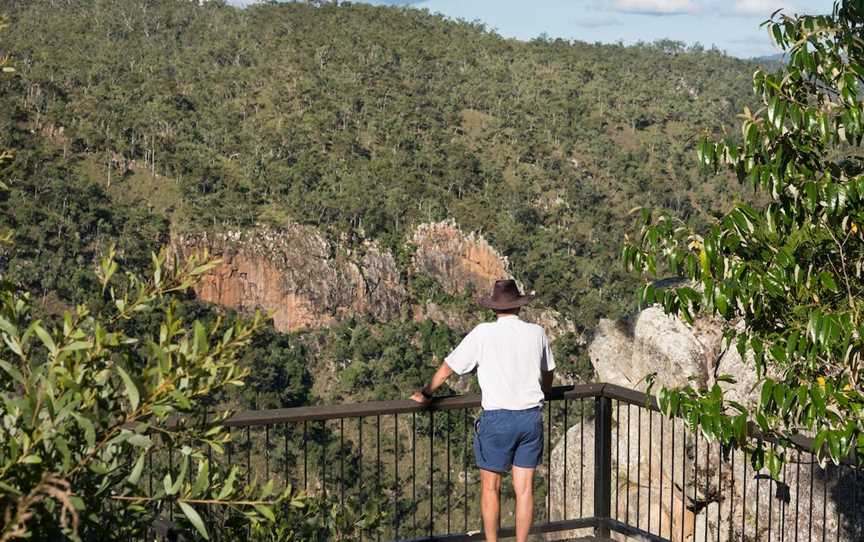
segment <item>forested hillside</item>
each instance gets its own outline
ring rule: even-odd
[[[16,158],[4,176],[11,192],[0,196],[0,226],[15,228],[15,246],[0,256],[4,275],[38,293],[45,313],[61,311],[97,288],[91,273],[96,258],[115,242],[125,265],[139,266],[174,233],[220,232],[305,224],[352,247],[374,239],[402,263],[406,237],[418,224],[452,218],[464,231],[482,231],[489,243],[509,259],[512,273],[549,306],[575,324],[576,332],[558,341],[561,355],[579,358],[578,335],[589,332],[599,316],[615,317],[632,306],[633,283],[616,261],[634,206],[663,207],[697,224],[712,219],[703,209],[726,209],[736,196],[730,176],[706,177],[697,170],[694,147],[700,132],[721,133],[749,97],[753,65],[713,51],[667,42],[629,47],[541,39],[527,43],[505,39],[477,24],[448,20],[419,10],[355,5],[284,3],[237,9],[217,2],[72,0],[3,1],[11,23],[0,41],[17,68],[16,76],[0,82],[0,146],[16,149]],[[402,394],[428,372],[430,356],[444,352],[459,336],[445,324],[398,320],[353,322],[321,330],[261,338],[247,357],[256,367],[257,388],[282,405],[308,401],[307,385],[330,360],[350,363],[339,393],[365,386],[362,374],[385,395]],[[190,300],[189,311],[207,311]]]

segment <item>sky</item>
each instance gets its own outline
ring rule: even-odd
[[[353,0],[382,5],[402,5],[425,9],[450,17],[481,22],[504,37],[529,40],[545,33],[548,37],[607,43],[621,41],[626,44],[667,38],[691,44],[698,42],[707,47],[715,46],[731,55],[747,58],[777,53],[761,24],[775,9],[784,8],[785,13],[829,13],[833,5],[833,0],[461,0]],[[255,0],[229,0],[234,5],[245,5]]]

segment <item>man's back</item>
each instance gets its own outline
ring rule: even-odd
[[[432,402],[432,393],[454,373],[465,374],[477,367],[484,412],[476,422],[473,441],[476,463],[481,472],[481,512],[486,542],[497,542],[500,504],[499,496],[502,473],[512,470],[514,491],[516,496],[516,542],[527,542],[533,515],[533,474],[543,455],[544,441],[542,406],[545,390],[551,388],[555,363],[544,330],[539,326],[518,319],[520,309],[534,298],[533,294],[523,295],[512,278],[495,281],[491,296],[479,299],[478,304],[497,313],[498,321],[477,325],[445,360],[432,377],[431,383],[412,395],[412,399],[422,404]]]
[[[541,373],[553,370],[555,366],[553,356],[543,328],[520,319],[515,315],[500,316],[497,321],[480,324],[471,331],[459,345],[444,361],[455,373],[464,374],[477,367],[478,379],[482,393],[482,403],[484,410],[524,410],[542,405],[544,396],[541,385]]]

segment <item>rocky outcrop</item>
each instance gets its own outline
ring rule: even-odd
[[[722,454],[717,445],[686,431],[680,420],[672,421],[648,410],[625,405],[613,410],[613,480],[617,482],[613,490],[613,514],[645,529],[675,542],[791,539],[822,539],[823,527],[833,541],[840,525],[840,540],[856,541],[864,513],[849,506],[854,494],[864,494],[864,486],[856,487],[851,473],[837,468],[821,469],[809,454],[791,455],[778,482],[770,479],[766,471],[754,472],[741,452]],[[753,363],[744,361],[734,347],[724,351],[720,323],[706,318],[689,327],[652,306],[626,321],[601,320],[588,350],[598,380],[644,391],[648,375],[654,375],[658,386],[713,385],[720,373],[734,376],[735,384],[721,383],[728,398],[752,407],[758,400],[757,379]],[[575,517],[574,502],[588,515],[593,512],[594,424],[590,410],[566,431],[566,462],[564,438],[557,440],[551,455],[551,479],[561,481],[550,488],[553,520]],[[813,508],[812,523],[810,513],[792,513]],[[562,539],[558,534],[549,539]],[[573,501],[580,494],[582,501]]]
[[[196,293],[201,299],[243,311],[259,309],[272,313],[275,326],[280,332],[327,325],[353,314],[363,314],[379,320],[386,320],[397,316],[406,300],[406,292],[400,281],[393,256],[372,242],[365,243],[359,250],[350,251],[327,240],[313,228],[296,225],[278,231],[261,229],[220,234],[174,235],[171,241],[171,251],[182,259],[207,252],[222,260],[217,267],[205,275],[196,288]]]
[[[448,294],[466,294],[473,296],[479,293],[489,291],[497,279],[510,278],[508,260],[502,256],[479,234],[462,232],[453,220],[420,225],[416,228],[409,242],[415,247],[411,265],[411,272],[424,274],[435,279]]]
[[[463,232],[452,220],[418,226],[406,241],[413,249],[412,259],[405,270],[398,269],[393,255],[373,241],[365,241],[359,247],[349,248],[344,244],[327,239],[315,228],[295,224],[279,229],[260,228],[226,233],[172,234],[169,250],[180,259],[207,252],[222,262],[204,277],[196,288],[196,294],[203,300],[243,311],[259,309],[272,313],[275,326],[280,332],[326,326],[350,316],[361,316],[384,321],[410,314],[417,320],[432,319],[465,333],[478,321],[476,312],[443,307],[430,299],[409,300],[404,278],[421,275],[431,279],[450,295],[475,297],[481,292],[488,292],[496,279],[510,276],[507,261],[481,235]],[[552,309],[532,307],[526,311],[527,318],[545,326],[551,339],[574,330],[574,325]]]

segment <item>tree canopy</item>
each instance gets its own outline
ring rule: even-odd
[[[755,71],[752,88],[760,103],[755,109],[744,108],[739,133],[720,140],[705,137],[698,146],[698,159],[709,171],[729,167],[742,183],[756,188],[764,199],[761,205],[738,204],[704,230],[696,230],[667,215],[643,212],[639,235],[623,249],[627,264],[651,275],[672,271],[690,279],[691,284],[662,291],[648,283],[642,290],[643,303],[660,302],[667,311],[691,320],[698,314],[714,314],[727,322],[726,338],[757,368],[762,392],[758,407],[751,412],[723,397],[722,381],[711,389],[667,390],[661,395],[668,412],[681,412],[710,436],[752,447],[747,423],[753,421],[761,431],[788,439],[802,433],[815,436],[815,446],[822,456],[838,462],[855,450],[864,454],[864,399],[861,377],[864,292],[861,279],[864,267],[864,165],[860,152],[864,131],[860,91],[864,76],[864,1],[846,0],[836,3],[831,15],[791,17],[776,13],[765,25],[776,43],[788,54],[788,61],[774,72]],[[769,467],[776,471],[780,459],[765,451]],[[757,460],[764,458],[757,444]]]
[[[239,9],[216,2],[122,2],[38,0],[8,3],[14,23],[4,42],[19,66],[16,78],[3,82],[3,143],[25,147],[15,162],[3,220],[19,224],[19,242],[7,265],[16,278],[68,302],[94,286],[86,275],[64,270],[99,258],[98,248],[113,240],[123,263],[146,265],[150,248],[165,241],[167,230],[216,230],[298,222],[315,225],[334,237],[379,239],[395,250],[416,223],[453,218],[466,230],[480,231],[511,260],[514,273],[548,305],[570,316],[582,330],[591,328],[597,317],[629,308],[633,282],[617,262],[617,254],[634,200],[665,208],[688,221],[705,222],[705,209],[732,204],[731,177],[701,175],[690,162],[694,130],[720,131],[747,98],[748,76],[754,65],[711,50],[667,41],[630,47],[541,39],[526,43],[502,38],[477,24],[450,20],[419,10],[352,4],[274,3]]]

